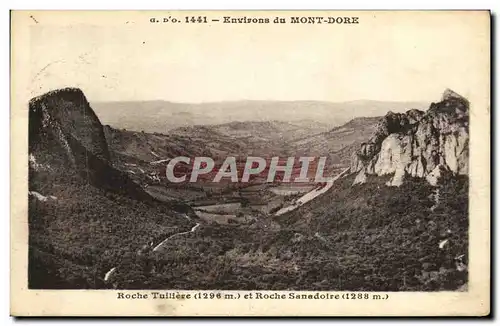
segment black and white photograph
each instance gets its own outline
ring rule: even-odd
[[[489,238],[483,226],[489,222],[489,12],[348,12],[213,11],[125,12],[19,12],[12,12],[12,50],[26,52],[12,59],[14,69],[19,58],[18,93],[27,101],[19,101],[19,125],[24,126],[23,160],[14,162],[26,176],[26,186],[14,198],[26,207],[14,218],[20,225],[12,241],[25,246],[25,272],[18,270],[26,291],[60,293],[70,290],[95,290],[120,304],[128,300],[213,299],[213,304],[248,299],[314,304],[314,300],[388,302],[405,293],[473,295],[469,291],[489,289]],[[489,302],[481,300],[474,311],[489,311]],[[474,279],[485,282],[475,287]]]

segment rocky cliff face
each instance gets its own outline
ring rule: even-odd
[[[379,123],[375,132],[368,142],[362,144],[354,154],[351,163],[351,172],[357,174],[354,184],[365,182],[367,175],[394,175],[387,185],[400,186],[407,176],[426,178],[429,183],[436,185],[445,177],[451,175],[468,175],[469,129],[469,102],[461,96],[450,90],[446,90],[440,102],[431,104],[430,108],[425,112],[418,110],[410,110],[405,113],[395,113],[389,112]]]
[[[140,199],[146,199],[150,198],[139,185],[135,184],[125,173],[114,168],[110,160],[110,155],[102,125],[86,99],[82,91],[74,88],[67,88],[47,93],[32,99],[29,103],[29,146],[30,186],[40,178],[43,171],[44,183],[59,176],[63,177],[75,173],[86,181],[98,187]]]

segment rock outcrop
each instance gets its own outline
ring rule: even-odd
[[[52,91],[38,97],[31,99],[29,105],[30,149],[50,133],[58,139],[66,150],[70,151],[69,144],[71,138],[75,141],[80,143],[90,152],[102,159],[109,160],[109,153],[102,125],[87,101],[83,93],[80,89],[72,88],[67,88],[59,90]],[[67,155],[72,156],[69,151]]]
[[[80,89],[72,88],[67,88],[50,92],[32,99],[29,103],[29,149],[30,183],[34,180],[35,176],[43,172],[47,173],[54,177],[60,176],[65,177],[74,173],[87,182],[101,188],[139,199],[148,199],[152,198],[139,186],[135,183],[123,172],[113,167],[102,125]]]
[[[431,104],[429,109],[425,112],[417,110],[410,110],[405,113],[394,113],[390,112],[380,121],[376,131],[368,142],[361,144],[360,148],[354,153],[351,163],[351,173],[358,173],[354,184],[363,183],[367,175],[394,175],[387,185],[400,186],[407,176],[425,178],[434,185],[447,176],[452,175],[468,175],[469,141],[469,101],[450,90],[446,90],[440,102]]]

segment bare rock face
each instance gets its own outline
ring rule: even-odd
[[[365,169],[361,169],[358,173],[352,185],[361,184],[365,183],[367,179],[367,175],[366,174]]]
[[[435,167],[433,171],[426,175],[426,179],[431,185],[436,186],[440,184],[445,178],[451,175],[450,170],[445,165],[441,164],[439,164],[439,165]]]
[[[113,167],[102,124],[90,106],[85,96],[81,90],[76,88],[67,88],[49,92],[29,101],[29,145],[30,177],[31,181],[43,178],[40,173],[44,171],[53,177],[71,175],[75,173],[87,182],[95,186],[140,199],[150,199],[149,195],[138,185],[133,182],[125,173]]]
[[[469,102],[464,98],[450,90],[446,90],[440,102],[431,104],[430,108],[425,112],[413,110],[398,114],[390,112],[380,121],[377,130],[367,143],[362,144],[353,157],[351,168],[352,173],[364,170],[366,174],[379,175],[394,174],[393,179],[387,183],[391,186],[398,186],[402,184],[406,176],[425,178],[433,173],[442,175],[445,170],[454,175],[466,175],[468,171],[469,133],[468,129],[469,119]],[[440,177],[431,176],[428,181],[435,184]]]
[[[63,146],[69,151],[69,138],[72,138],[101,159],[109,160],[109,153],[102,126],[98,118],[90,106],[81,90],[76,88],[68,88],[54,91],[32,99],[29,104],[30,114],[30,145],[32,146],[50,132],[63,144],[68,144]]]

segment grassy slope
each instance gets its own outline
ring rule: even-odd
[[[69,169],[52,164],[49,171],[30,171],[30,190],[35,190],[46,196],[54,196],[58,199],[41,202],[30,197],[29,208],[29,222],[30,226],[29,241],[30,248],[29,279],[29,288],[104,288],[102,280],[106,271],[120,263],[128,256],[133,255],[146,244],[151,241],[158,243],[170,234],[191,228],[191,224],[183,217],[168,207],[159,203],[140,201],[94,187]]]
[[[456,256],[467,253],[468,237],[467,199],[468,183],[466,179],[453,180],[441,188],[441,203],[435,210],[431,211],[432,202],[427,198],[432,189],[420,179],[398,188],[385,187],[383,178],[375,178],[363,185],[352,187],[353,175],[338,183],[334,189],[315,201],[305,205],[298,210],[280,217],[281,228],[271,221],[247,225],[204,225],[195,233],[170,241],[167,252],[157,253],[132,264],[129,271],[121,274],[118,287],[135,288],[127,280],[131,279],[129,273],[148,281],[142,287],[191,289],[342,290],[416,291],[455,290],[467,281],[467,271],[457,272],[454,260]],[[444,249],[438,249],[438,242],[446,238],[450,241]]]
[[[350,161],[352,152],[363,142],[367,141],[372,135],[381,117],[364,117],[362,118],[356,118],[344,124],[329,131],[316,134],[294,141],[290,146],[293,151],[299,154],[320,155],[329,155],[332,163],[348,165]]]

